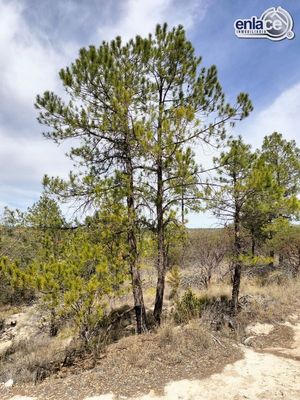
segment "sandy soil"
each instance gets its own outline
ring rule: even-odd
[[[150,394],[139,398],[139,400],[214,400],[218,398],[222,398],[222,400],[273,400],[281,399],[292,400],[300,400],[300,323],[295,325],[287,323],[294,331],[294,342],[291,348],[269,348],[266,352],[260,353],[245,347],[243,349],[244,355],[244,359],[226,366],[222,373],[215,374],[208,378],[197,381],[191,381],[185,380],[176,382],[172,382],[165,387],[165,396],[156,396],[150,392]],[[84,399],[87,400],[113,400],[114,398],[112,394],[101,396],[96,396]],[[277,355],[268,353],[268,351],[276,351]]]
[[[293,344],[289,348],[279,347],[271,347],[258,352],[250,348],[243,346],[242,350],[244,354],[244,358],[232,364],[226,366],[222,372],[201,380],[185,380],[174,382],[170,382],[165,388],[164,395],[160,396],[150,393],[141,397],[135,398],[135,400],[213,400],[217,399],[228,400],[300,400],[300,323],[286,323],[294,332],[294,339]],[[95,396],[89,397],[85,397],[84,400],[109,400],[126,399],[126,397],[116,397],[112,394],[109,394],[97,396],[95,392]],[[16,396],[9,399],[12,400],[36,400],[32,397],[20,397]]]
[[[36,306],[28,306],[23,308],[20,312],[11,315],[5,318],[5,328],[3,332],[0,332],[0,355],[4,353],[13,343],[15,344],[39,333],[40,329],[40,325],[41,315]]]

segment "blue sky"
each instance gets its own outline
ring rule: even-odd
[[[250,117],[235,128],[234,134],[240,134],[255,147],[259,146],[264,135],[279,131],[288,139],[294,139],[300,143],[300,1],[294,0],[277,2],[266,0],[162,0],[64,0],[0,0],[0,174],[0,208],[6,205],[25,209],[38,199],[42,189],[41,180],[44,174],[66,176],[71,165],[64,155],[65,149],[43,139],[40,126],[36,123],[36,112],[33,107],[35,95],[47,89],[62,93],[57,73],[59,69],[71,63],[76,56],[79,48],[91,44],[100,44],[102,40],[108,40],[120,35],[126,39],[139,34],[146,34],[154,29],[155,25],[166,21],[171,25],[183,24],[186,28],[188,37],[193,43],[197,53],[202,56],[204,65],[217,64],[220,80],[230,101],[241,91],[248,92],[254,104],[254,111]],[[294,18],[295,39],[278,42],[262,39],[240,39],[235,36],[233,26],[235,19],[261,15],[264,10],[273,6],[286,8]],[[207,214],[190,215],[190,226],[216,226],[216,221]],[[209,156],[197,153],[199,158],[207,164]]]

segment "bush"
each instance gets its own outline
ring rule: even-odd
[[[164,347],[173,343],[174,341],[174,328],[172,324],[169,324],[165,323],[160,327],[158,331],[159,345],[160,347]]]
[[[212,338],[208,328],[206,326],[200,325],[199,326],[199,321],[194,321],[190,322],[188,326],[185,329],[185,334],[197,348],[204,350],[206,350],[211,347],[212,343]]]
[[[178,297],[178,292],[179,290],[182,277],[178,266],[174,266],[170,271],[167,278],[167,282],[169,285],[171,289],[171,291],[169,297],[170,300],[176,300]]]
[[[1,356],[0,363],[0,380],[5,381],[11,378],[17,383],[36,382],[41,381],[55,372],[59,370],[61,364],[64,358],[64,353],[63,349],[59,347],[57,342],[52,341],[48,336],[42,336],[38,338],[25,340],[15,343]]]
[[[203,306],[209,301],[204,297],[198,298],[190,288],[184,294],[181,299],[176,302],[175,308],[173,312],[173,318],[176,323],[185,323],[193,319],[200,317]]]
[[[18,286],[12,283],[11,279],[7,276],[5,276],[1,270],[3,263],[1,266],[1,259],[0,262],[0,305],[9,305],[11,306],[25,304],[29,305],[37,298],[33,289],[24,287]]]

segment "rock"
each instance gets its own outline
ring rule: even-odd
[[[24,396],[20,396],[19,395],[15,396],[9,400],[36,400],[36,398]]]
[[[244,345],[251,346],[251,342],[253,338],[254,340],[255,336],[250,336],[246,338],[243,342]]]
[[[84,398],[84,400],[112,400],[114,399],[114,395],[112,394],[106,394],[102,395],[89,397]]]
[[[12,387],[14,383],[13,379],[10,379],[4,383],[4,385],[7,389],[8,388]]]
[[[0,355],[4,354],[6,351],[6,350],[10,348],[12,344],[12,340],[6,340],[0,343]]]
[[[246,327],[246,333],[249,335],[267,335],[271,333],[273,331],[274,327],[272,324],[262,323],[255,323],[257,324],[250,325]]]

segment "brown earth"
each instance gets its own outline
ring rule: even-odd
[[[296,400],[300,399],[300,324],[298,316],[294,316],[284,324],[275,326],[268,334],[261,333],[252,344],[253,348],[243,345],[239,347],[243,355],[242,359],[232,362],[231,355],[233,351],[239,359],[239,350],[226,341],[213,340],[205,351],[206,342],[201,352],[193,354],[193,345],[189,345],[187,352],[182,354],[182,359],[177,363],[173,361],[170,365],[172,350],[168,348],[174,339],[168,339],[168,335],[144,335],[135,341],[131,338],[124,339],[117,344],[113,345],[106,357],[99,362],[95,369],[67,377],[63,379],[51,378],[37,386],[15,387],[10,390],[2,390],[1,399],[26,400],[16,395],[31,396],[26,399],[72,399],[99,400],[130,399],[147,400],[214,400],[218,398],[225,400],[277,400],[281,399]],[[164,346],[165,359],[160,359],[155,351],[157,345]],[[212,347],[216,352],[214,357],[208,356],[211,352]],[[154,355],[153,361],[148,365],[150,354]],[[146,355],[147,364],[142,363]],[[222,369],[226,360],[230,362]],[[130,358],[132,353],[137,357]],[[140,395],[141,391],[148,394]],[[178,336],[182,337],[182,331]]]

